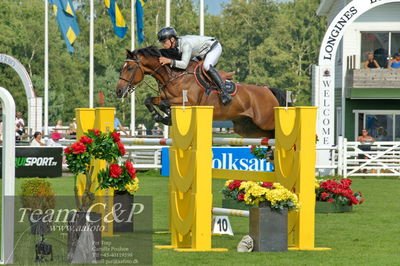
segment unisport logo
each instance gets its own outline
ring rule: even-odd
[[[53,161],[54,159],[54,157],[17,157],[15,161],[16,167],[25,166],[55,166],[57,165],[57,161]]]

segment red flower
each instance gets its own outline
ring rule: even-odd
[[[263,182],[261,186],[267,188],[272,188],[273,184],[273,182]]]
[[[364,198],[362,198],[359,202],[359,204],[362,204],[364,202]]]
[[[72,147],[67,147],[64,149],[64,153],[67,154],[69,154],[73,152],[71,148]]]
[[[93,142],[93,139],[90,138],[86,136],[84,136],[80,138],[80,142],[85,144],[89,144]]]
[[[118,164],[111,164],[110,167],[110,176],[115,178],[119,178],[122,172],[122,170],[119,166]]]
[[[244,199],[244,195],[246,194],[242,193],[239,193],[238,196],[238,200],[243,201]]]
[[[250,153],[254,153],[253,152],[256,147],[255,145],[251,145],[250,152]]]
[[[120,142],[118,142],[116,143],[120,151],[122,157],[123,156],[124,156],[126,152],[126,151],[123,144]]]
[[[326,200],[327,197],[329,197],[329,193],[324,192],[322,193],[321,194],[321,198],[322,200]]]
[[[358,200],[356,198],[356,196],[355,198],[352,194],[350,197],[351,204],[355,204],[354,205],[358,204]]]
[[[327,201],[328,202],[334,202],[334,198],[333,200],[332,198]]]
[[[78,142],[73,144],[72,144],[70,149],[72,149],[72,152],[75,154],[80,154],[85,152],[86,150],[86,146],[82,143]]]
[[[240,187],[240,186],[243,181],[241,180],[235,180],[231,182],[228,187],[229,187],[230,190],[233,190]]]
[[[113,131],[111,135],[115,143],[116,142],[120,142],[120,133],[116,132],[118,131]]]
[[[101,134],[100,130],[96,129],[92,129],[88,131],[94,132],[93,133],[97,136],[100,136]]]
[[[131,179],[135,179],[136,177],[136,170],[131,162],[132,161],[127,160],[125,164],[125,166],[129,175],[130,175]]]

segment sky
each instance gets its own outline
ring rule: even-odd
[[[221,9],[221,5],[230,2],[230,0],[204,0],[205,4],[205,7],[206,5],[208,9],[207,9],[209,13],[215,15],[220,13]],[[286,2],[290,0],[288,0],[276,0],[280,2]]]

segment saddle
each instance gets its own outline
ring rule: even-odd
[[[207,74],[202,66],[204,61],[200,61],[196,66],[194,70],[194,76],[196,81],[199,86],[205,89],[205,93],[208,95],[212,92],[216,93],[220,93],[218,90],[216,85],[212,80]],[[233,97],[237,92],[237,88],[236,84],[232,81],[234,73],[235,72],[229,72],[229,73],[219,70],[218,69],[218,73],[222,79],[225,83],[225,88],[228,93]]]

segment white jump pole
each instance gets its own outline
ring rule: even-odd
[[[262,139],[240,138],[213,138],[212,143],[218,145],[244,146],[252,145],[261,146],[275,146],[275,139],[268,139],[266,138]],[[124,144],[137,145],[158,145],[167,146],[172,145],[173,140],[169,138],[131,138],[121,138],[121,142]]]
[[[246,217],[248,218],[249,216],[249,211],[243,210],[230,209],[213,207],[212,210],[212,214],[217,215],[231,216]]]
[[[2,223],[1,230],[1,264],[12,264],[14,255],[13,253],[14,245],[14,207],[15,185],[15,119],[14,121],[15,113],[15,102],[9,91],[0,86],[0,96],[3,113],[3,136],[2,159],[2,214],[1,219]]]
[[[226,145],[234,145],[238,146],[247,145],[266,146],[274,146],[275,144],[275,139],[270,139],[266,138],[262,139],[242,138],[213,138],[213,144]]]

